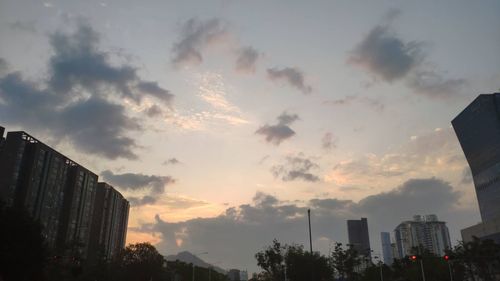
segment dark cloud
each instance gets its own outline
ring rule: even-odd
[[[237,55],[236,63],[235,67],[236,71],[243,73],[254,73],[256,69],[256,64],[260,56],[259,52],[254,48],[250,46],[246,46],[248,47],[243,47],[238,50]]]
[[[176,182],[176,180],[169,176],[147,175],[139,173],[130,173],[116,174],[109,170],[106,170],[100,173],[105,181],[112,185],[120,188],[123,190],[129,190],[133,191],[140,190],[150,190],[152,194],[160,194],[164,193],[165,186]]]
[[[171,158],[163,162],[163,165],[176,165],[181,163],[178,159],[174,158]]]
[[[361,66],[374,75],[388,82],[394,81],[404,77],[421,62],[422,56],[422,43],[414,41],[405,42],[394,34],[387,25],[379,25],[372,29],[368,34],[355,48],[349,60],[350,63]]]
[[[287,156],[284,164],[276,165],[271,168],[271,171],[276,178],[280,177],[284,181],[288,181],[301,180],[311,182],[316,182],[320,180],[318,176],[314,175],[311,171],[320,167],[310,159],[306,158],[303,154],[299,154],[296,156]]]
[[[125,107],[116,101],[124,97],[139,103],[146,95],[159,100],[169,106],[173,96],[154,82],[147,82],[138,77],[135,67],[126,64],[117,66],[111,64],[109,54],[98,50],[99,36],[89,25],[80,24],[74,33],[69,34],[59,32],[49,36],[53,52],[49,62],[49,79],[40,83],[25,80],[21,73],[10,73],[0,79],[0,118],[9,124],[17,125],[34,132],[42,132],[55,141],[66,140],[72,143],[77,150],[113,159],[121,157],[132,159],[138,157],[134,151],[138,146],[135,140],[127,135],[132,131],[143,131],[139,120],[128,116]]]
[[[275,125],[269,125],[267,124],[259,128],[255,133],[257,134],[264,135],[267,142],[272,143],[278,145],[283,141],[295,135],[295,131],[292,130],[289,126],[295,121],[299,119],[298,115],[294,114],[288,114],[286,111],[277,117],[279,123]]]
[[[301,70],[296,68],[286,67],[281,69],[277,68],[273,68],[267,69],[268,78],[274,81],[284,81],[301,91],[304,94],[308,94],[312,92],[312,86],[306,85],[305,81],[304,76]]]
[[[467,81],[464,79],[446,79],[440,74],[433,71],[416,71],[408,80],[408,86],[414,90],[417,94],[421,94],[428,97],[432,98],[445,99],[450,99],[460,97],[462,93],[463,88],[467,85]]]
[[[331,132],[326,132],[328,133],[325,133],[321,140],[323,149],[329,150],[333,149],[337,147],[337,140],[333,135]]]
[[[199,64],[203,61],[202,52],[205,47],[220,40],[228,34],[226,26],[218,18],[202,21],[195,18],[191,18],[182,25],[180,37],[178,42],[174,43],[173,50],[173,57],[172,62],[176,65],[195,65]]]
[[[174,97],[174,95],[169,92],[170,91],[164,89],[159,86],[157,82],[147,81],[140,81],[137,85],[137,89],[142,92],[142,93],[147,94],[154,96],[160,100],[164,101],[166,104],[170,105]]]
[[[152,118],[159,116],[161,116],[163,112],[161,108],[157,105],[155,104],[145,109],[145,111],[146,115]]]
[[[100,36],[89,25],[81,24],[75,33],[69,34],[58,32],[51,35],[50,39],[54,54],[50,59],[49,65],[52,73],[50,80],[48,83],[52,90],[60,95],[65,95],[74,94],[74,91],[86,90],[92,93],[106,90],[103,94],[117,94],[138,102],[146,95],[155,97],[169,104],[173,97],[169,92],[158,86],[157,82],[144,81],[138,76],[136,67],[129,65],[114,66],[109,62],[110,58],[108,53],[100,51],[99,46]]]
[[[252,203],[228,208],[221,215],[211,218],[198,218],[174,223],[168,222],[157,216],[154,224],[145,224],[135,231],[160,233],[162,241],[157,245],[161,253],[174,253],[184,250],[202,249],[209,252],[214,259],[225,260],[225,267],[247,268],[251,271],[256,270],[255,253],[276,238],[285,243],[294,242],[308,246],[307,219],[307,208],[311,209],[313,248],[327,254],[332,241],[347,243],[346,220],[368,217],[371,243],[376,251],[380,249],[379,232],[384,231],[392,231],[400,222],[411,219],[414,214],[437,214],[440,219],[448,222],[453,242],[459,238],[459,229],[471,225],[479,219],[474,210],[458,208],[458,201],[462,194],[454,190],[448,183],[436,178],[410,180],[390,191],[369,196],[358,202],[333,198],[316,198],[300,203],[287,203],[274,196],[263,193],[257,193]]]

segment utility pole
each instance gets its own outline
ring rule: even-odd
[[[312,243],[311,225],[310,213],[311,211],[312,210],[308,209],[308,215],[309,229],[309,233],[310,247],[310,251],[311,255],[313,254]]]

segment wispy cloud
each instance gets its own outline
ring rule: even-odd
[[[205,20],[200,20],[196,18],[191,18],[182,25],[179,40],[174,44],[172,49],[173,53],[172,63],[177,66],[182,66],[195,65],[199,64],[203,61],[203,57],[202,53],[207,46],[217,43],[226,38],[228,34],[227,27],[220,19],[216,18]]]

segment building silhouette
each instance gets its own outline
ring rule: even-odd
[[[391,242],[390,233],[388,232],[381,232],[381,242],[382,248],[383,260],[385,264],[390,265],[393,263],[394,259],[393,252],[393,248]]]
[[[355,250],[361,255],[371,258],[371,251],[369,237],[368,224],[366,218],[362,218],[359,220],[348,220],[347,223],[349,244],[352,245]]]
[[[482,221],[481,223],[462,230],[462,239],[465,241],[471,241],[473,236],[486,239],[493,239],[500,244],[500,93],[492,94],[481,94],[472,102],[456,117],[452,120],[452,124],[468,163],[471,170]]]
[[[398,258],[402,258],[409,255],[416,254],[415,249],[424,249],[436,255],[444,255],[446,249],[451,249],[451,242],[448,229],[445,222],[439,221],[436,215],[429,215],[423,216],[419,215],[415,215],[412,221],[404,221],[397,226],[394,231],[394,235],[396,243]]]
[[[42,225],[42,233],[49,248],[57,253],[77,255],[83,258],[87,258],[91,241],[98,241],[102,231],[114,232],[102,246],[105,253],[111,255],[124,246],[128,221],[129,203],[114,189],[113,196],[117,198],[112,204],[120,205],[110,213],[108,209],[109,200],[104,200],[105,206],[95,205],[96,195],[101,194],[106,187],[98,185],[98,176],[82,166],[23,131],[9,132],[4,139],[3,134],[5,129],[0,126],[0,199],[8,206],[26,209],[32,217]],[[104,226],[93,221],[105,216],[112,224]]]
[[[129,206],[129,202],[123,198],[121,194],[110,185],[106,183],[98,183],[92,225],[91,237],[95,238],[90,242],[90,255],[95,256],[102,255],[106,257],[113,257],[120,249],[124,248],[127,230],[127,226]]]

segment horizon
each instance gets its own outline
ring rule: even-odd
[[[327,255],[333,242],[347,243],[347,220],[367,218],[372,250],[381,254],[380,232],[392,232],[401,222],[411,220],[413,216],[434,214],[449,227],[452,244],[461,239],[460,230],[482,222],[470,170],[451,123],[479,94],[500,92],[500,69],[499,2],[485,1],[480,5],[464,1],[401,3],[378,1],[362,4],[345,1],[304,3],[296,0],[283,3],[215,1],[156,2],[112,1],[67,2],[62,0],[37,2],[0,1],[0,36],[5,39],[0,47],[0,123],[7,131],[24,131],[98,175],[100,182],[108,182],[130,202],[127,243],[150,242],[166,257],[184,251],[210,253],[201,258],[207,262],[221,262],[218,267],[257,270],[254,255],[275,238],[282,242],[309,246],[306,209],[311,209],[313,249]]]

